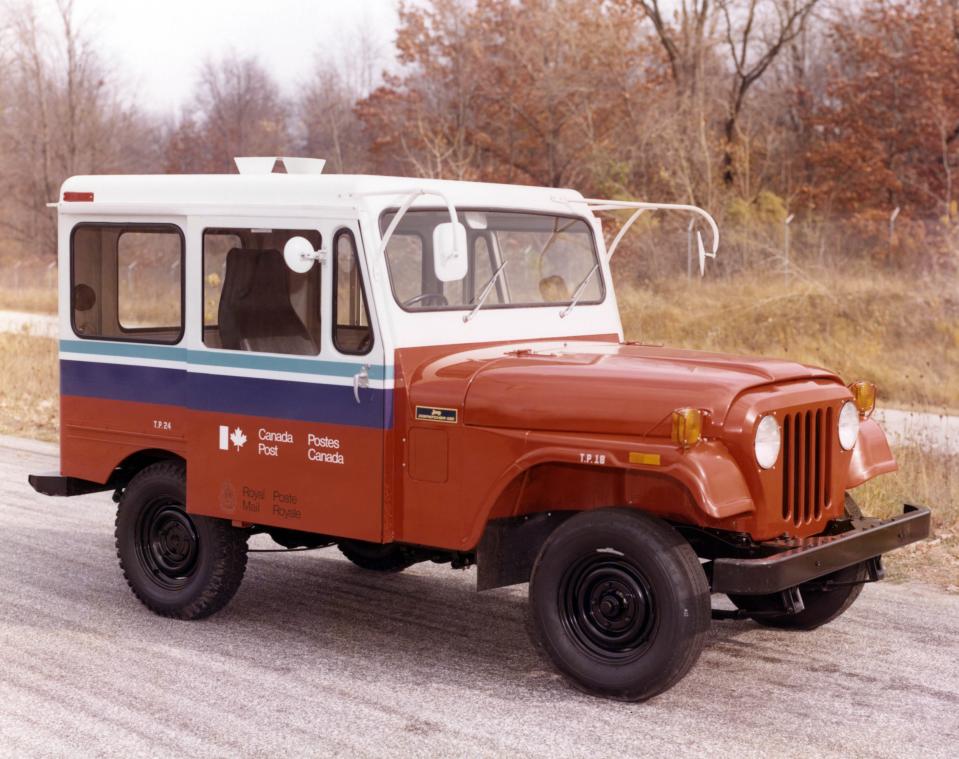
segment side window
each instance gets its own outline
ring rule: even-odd
[[[334,306],[333,315],[334,323],[333,340],[336,347],[343,354],[365,354],[371,350],[373,343],[373,336],[354,237],[349,230],[338,231],[335,241],[334,264]]]
[[[316,356],[320,353],[320,288],[321,266],[315,266],[305,274],[293,273],[284,263],[282,251],[287,241],[294,236],[306,237],[318,250],[321,245],[320,234],[314,230],[283,230],[240,228],[210,228],[203,232],[203,343],[209,347],[230,350]]]
[[[183,334],[183,269],[184,241],[180,229],[174,225],[102,224],[79,224],[73,231],[71,239],[71,311],[74,331],[79,337],[170,344],[179,342]]]

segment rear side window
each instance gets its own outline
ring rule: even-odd
[[[88,338],[171,344],[179,342],[183,334],[183,266],[184,244],[182,232],[176,225],[154,225],[80,224],[73,231],[71,242],[71,309],[74,332],[81,338]]]

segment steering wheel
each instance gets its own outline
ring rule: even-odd
[[[429,300],[437,301],[432,305],[445,306],[449,305],[448,299],[441,293],[422,293],[407,300],[402,303],[402,307],[408,307],[421,302]]]

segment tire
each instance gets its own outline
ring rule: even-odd
[[[686,675],[700,655],[711,620],[710,595],[706,577],[692,548],[674,529],[658,519],[628,509],[606,509],[573,515],[549,536],[534,563],[529,589],[528,629],[534,646],[574,687],[591,694],[624,701],[644,701],[670,688]]]
[[[868,571],[865,563],[860,563],[799,586],[805,608],[797,614],[775,614],[783,608],[779,595],[755,596],[729,595],[730,599],[736,607],[750,614],[750,618],[762,626],[780,629],[809,631],[827,624],[840,616],[851,606],[861,593],[863,584],[868,578]],[[845,513],[848,518],[857,519],[862,517],[862,511],[848,492],[845,496]],[[821,585],[827,581],[841,583],[838,587],[828,590],[821,589]]]
[[[774,614],[783,607],[778,595],[764,596],[749,596],[729,595],[730,600],[740,609],[748,613],[757,612],[749,616],[758,624],[772,628],[809,631],[829,623],[845,612],[858,597],[868,576],[866,565],[860,563],[828,575],[813,582],[799,586],[805,608],[797,614]],[[821,589],[820,584],[828,580],[840,583],[848,583],[830,590]]]
[[[338,547],[341,553],[354,564],[365,570],[387,573],[398,573],[415,564],[417,560],[407,549],[395,544],[380,544],[361,541],[344,541],[339,542]]]
[[[185,466],[178,462],[161,462],[145,468],[132,479],[120,499],[115,526],[116,549],[123,574],[134,595],[149,609],[161,616],[187,620],[204,618],[223,608],[236,593],[244,574],[247,558],[247,531],[233,528],[228,521],[186,514]]]

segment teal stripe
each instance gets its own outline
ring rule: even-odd
[[[187,361],[187,349],[173,346],[147,345],[136,343],[114,342],[99,342],[80,340],[60,340],[60,351],[80,354],[174,361]]]
[[[207,366],[221,366],[234,368],[277,371],[317,375],[344,377],[351,377],[359,371],[361,365],[353,363],[328,361],[316,359],[302,359],[287,357],[266,356],[247,352],[226,353],[199,351],[188,351],[188,359],[190,363]],[[392,366],[386,372],[382,366],[371,366],[369,373],[370,378],[379,380],[392,378]]]
[[[171,346],[146,345],[129,343],[60,340],[60,350],[64,352],[94,355],[187,362],[204,366],[287,372],[311,375],[350,377],[356,374],[360,367],[357,363],[269,356],[245,352],[212,352],[192,350]],[[388,380],[393,378],[393,366],[372,365],[369,370],[370,378],[376,380]]]

